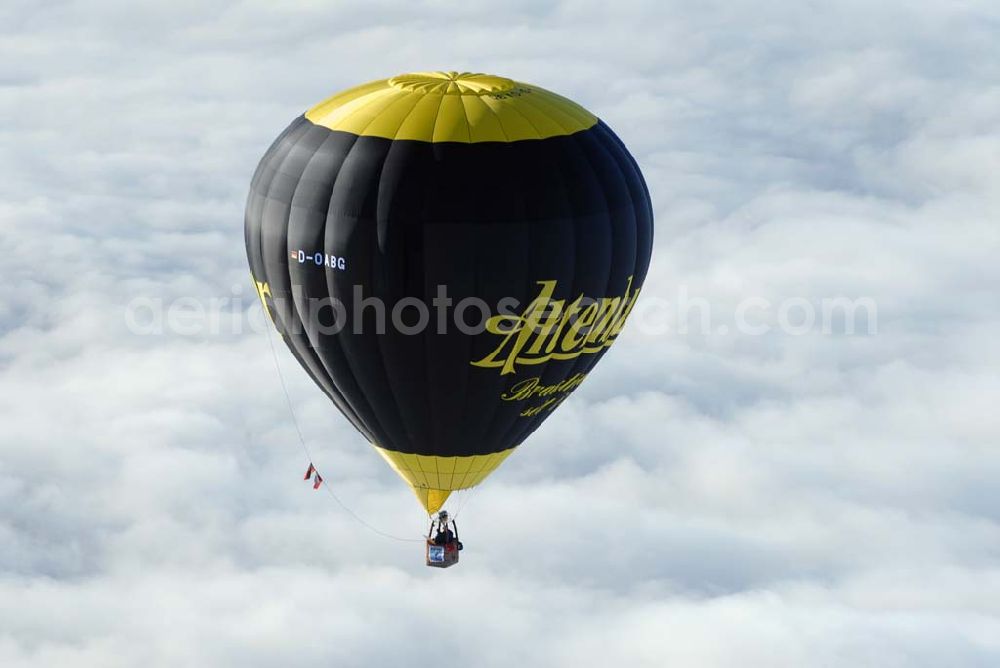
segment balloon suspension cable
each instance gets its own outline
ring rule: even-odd
[[[309,462],[310,466],[314,466],[314,461],[299,424],[281,368],[273,338],[271,334],[270,327],[265,324],[265,330],[282,391],[301,447]],[[403,542],[425,542],[426,538],[411,538],[401,537],[385,532],[370,524],[356,513],[342,501],[328,484],[320,478],[320,485],[341,508],[356,521],[374,533],[386,538]]]
[[[459,499],[458,506],[452,516],[454,520],[457,519],[476,493],[480,487],[480,483],[464,490],[460,490],[461,494]]]

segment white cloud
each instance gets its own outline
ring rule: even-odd
[[[598,661],[646,666],[995,665],[1000,657],[999,480],[998,271],[996,12],[991,3],[708,3],[396,3],[61,3],[7,3],[0,12],[0,166],[0,589],[0,664],[7,666],[395,665],[440,654],[470,665],[593,665]],[[308,105],[347,85],[412,69],[483,69],[539,83],[583,102],[619,132],[641,162],[655,202],[658,244],[644,299],[676,303],[680,288],[712,305],[712,327],[657,335],[631,328],[582,387],[485,486],[468,496],[460,521],[467,546],[461,566],[442,573],[423,568],[421,546],[371,535],[331,500],[299,480],[304,466],[263,335],[246,329],[245,314],[258,316],[242,249],[242,210],[252,168],[274,135]],[[413,536],[425,528],[410,494],[283,353],[286,378],[315,458],[334,489],[358,514],[392,535]],[[749,297],[813,302],[841,296],[877,302],[878,332],[740,335],[732,325],[735,308]],[[195,297],[221,320],[217,331],[141,337],[126,328],[125,313],[136,298]],[[755,312],[761,323],[776,324],[777,308]]]

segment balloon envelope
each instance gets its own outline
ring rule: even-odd
[[[617,337],[639,294],[650,260],[653,215],[647,189],[635,161],[610,128],[579,105],[538,87],[491,75],[448,72],[412,73],[365,84],[331,97],[292,122],[267,151],[253,177],[245,218],[246,248],[253,278],[268,313],[298,362],[340,410],[414,490],[428,512],[436,512],[451,491],[477,485],[522,443],[582,381]]]

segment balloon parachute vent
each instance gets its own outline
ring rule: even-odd
[[[488,74],[450,71],[448,72],[420,72],[397,75],[388,80],[389,85],[398,89],[429,94],[460,95],[485,95],[502,93],[513,89],[516,85],[514,81],[507,78]]]

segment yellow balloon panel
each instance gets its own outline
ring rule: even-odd
[[[417,72],[368,83],[337,94],[309,109],[305,115],[309,121],[333,130],[391,139],[459,143],[507,142],[528,139],[541,139],[572,134],[593,126],[598,119],[578,104],[542,88],[497,76],[472,73],[446,72]]]
[[[452,491],[470,488],[480,483],[506,459],[517,448],[512,448],[502,451],[484,455],[441,457],[394,452],[373,445],[376,450],[389,464],[411,487],[429,514],[438,511]]]

